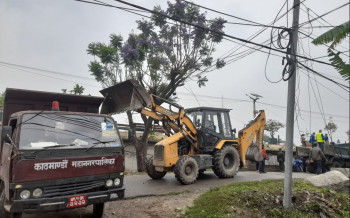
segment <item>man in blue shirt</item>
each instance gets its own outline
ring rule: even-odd
[[[315,132],[313,132],[310,136],[310,140],[308,141],[312,144],[310,145],[314,145],[316,143],[316,139]]]

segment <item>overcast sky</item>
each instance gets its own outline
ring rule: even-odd
[[[29,1],[13,0],[1,0],[0,8],[0,92],[4,91],[7,87],[46,91],[59,92],[63,89],[71,90],[76,82],[85,87],[84,94],[99,95],[100,86],[88,72],[88,64],[93,58],[86,53],[87,45],[91,42],[108,42],[110,33],[121,34],[125,39],[132,30],[136,31],[136,21],[142,17],[121,10],[93,5],[69,0],[33,0]],[[245,94],[254,93],[264,96],[257,102],[257,109],[265,109],[267,118],[286,123],[287,82],[272,83],[268,81],[280,81],[283,69],[282,58],[270,56],[265,76],[264,70],[267,54],[255,51],[253,54],[234,62],[221,69],[205,74],[209,80],[206,86],[199,88],[195,81],[191,81],[177,91],[179,102],[184,108],[202,106],[231,108],[231,120],[233,127],[240,129],[252,119],[252,102]],[[339,139],[343,142],[348,140],[345,132],[349,129],[349,93],[333,83],[311,74],[311,81],[304,71],[299,70],[297,74],[297,86],[296,95],[298,106],[294,131],[294,144],[300,144],[300,133],[307,131],[316,132],[326,126],[321,111],[322,110],[327,123],[330,116],[339,127],[332,137],[335,141]],[[195,3],[236,16],[268,25],[273,20],[285,1],[271,0],[266,1],[256,0],[245,1],[235,0],[196,0]],[[306,0],[300,12],[300,23],[307,21],[306,7],[321,15],[348,2],[344,0]],[[314,58],[327,55],[325,46],[314,46],[309,39],[300,35],[300,54],[304,52]],[[246,39],[263,27],[258,27],[226,24],[225,32],[230,35]],[[349,5],[322,17],[332,25],[338,25],[349,20]],[[313,62],[314,69],[343,84],[348,85],[331,66]],[[237,44],[224,40],[218,47],[213,57],[218,58],[235,48]],[[166,8],[166,1],[158,0],[132,0],[131,2],[151,9],[158,4]],[[207,17],[212,18],[220,16],[231,22],[243,22],[234,18],[207,11]],[[288,17],[284,17],[274,26],[292,26],[292,13]],[[349,39],[343,43],[336,48],[340,51],[347,51],[346,56],[342,56],[348,63]],[[270,38],[270,28],[252,41],[260,43]],[[316,37],[329,29],[314,27],[311,37]],[[7,63],[54,71],[47,72],[10,65],[3,63]],[[313,22],[313,26],[330,26],[323,20],[319,19]],[[277,134],[284,140],[286,131],[284,127]],[[114,1],[106,0],[105,2],[119,6],[128,7]],[[310,34],[311,28],[302,28],[303,32]],[[288,3],[289,9],[294,1],[289,0]],[[237,53],[248,49],[243,46]],[[318,59],[328,63],[328,58]],[[286,6],[281,13],[287,12]],[[317,16],[310,12],[311,17]],[[125,123],[126,119],[119,120]]]

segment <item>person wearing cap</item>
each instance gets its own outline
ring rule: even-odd
[[[324,149],[324,137],[322,133],[322,132],[321,128],[318,133],[316,135],[316,139],[319,147],[322,151],[323,153]]]

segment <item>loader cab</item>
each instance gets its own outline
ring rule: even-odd
[[[234,138],[230,121],[229,113],[230,109],[219,108],[201,107],[191,108],[185,110],[186,114],[191,120],[196,127],[198,131],[199,137],[199,146],[202,150],[210,152],[214,149],[217,144],[222,140],[233,140]]]

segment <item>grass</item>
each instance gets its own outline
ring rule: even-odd
[[[226,186],[214,188],[203,194],[195,200],[194,205],[186,210],[186,216],[191,218],[214,217],[304,217],[319,217],[321,212],[327,216],[344,217],[349,217],[349,203],[350,199],[348,195],[330,190],[326,188],[318,188],[308,183],[301,180],[295,180],[293,183],[293,198],[292,196],[293,205],[291,209],[285,210],[283,207],[283,180],[266,180],[258,182],[237,183]]]

